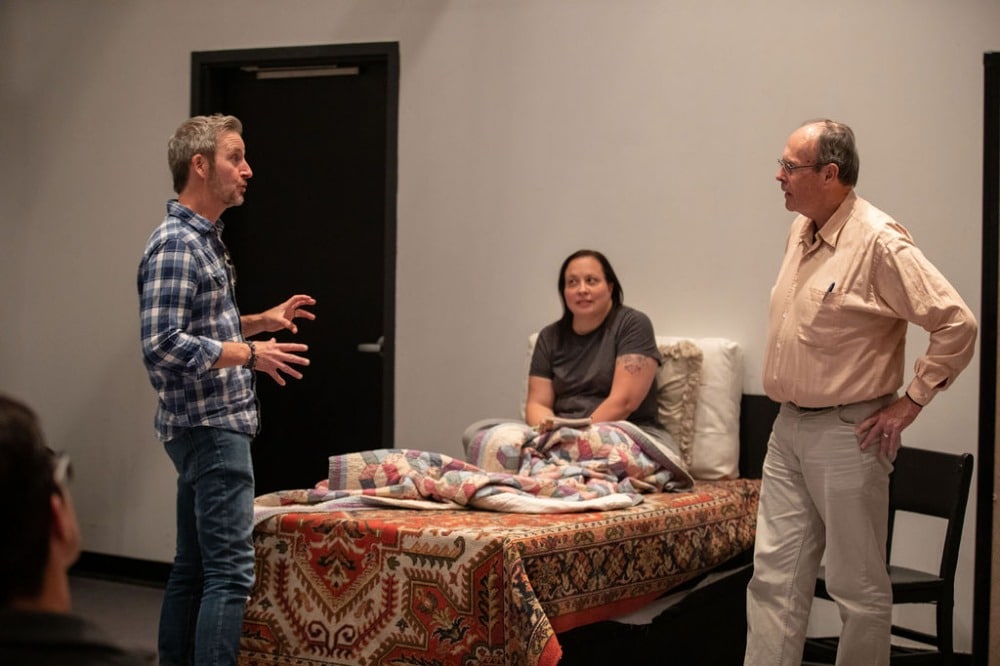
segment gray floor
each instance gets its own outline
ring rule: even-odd
[[[140,648],[156,652],[158,621],[163,592],[162,588],[135,585],[73,575],[70,579],[73,609],[76,613],[94,622],[124,647]]]
[[[70,576],[71,590],[74,612],[94,622],[122,646],[156,652],[159,613],[163,595],[163,588],[131,584],[81,576]],[[810,662],[803,662],[803,666],[812,666]]]

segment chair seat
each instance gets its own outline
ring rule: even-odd
[[[889,571],[894,603],[919,603],[932,601],[941,597],[941,592],[945,584],[945,580],[939,576],[930,573],[899,566],[891,565]],[[818,574],[815,592],[816,596],[827,599],[832,599],[826,588],[826,582],[825,567],[820,567]]]
[[[891,582],[895,585],[941,585],[944,581],[940,576],[930,573],[894,565],[890,565],[889,570]]]
[[[944,579],[931,573],[894,565],[889,567],[889,579],[892,584],[892,604],[907,604],[934,603],[946,597],[947,586]],[[822,599],[833,599],[826,587],[826,567],[819,567],[819,574],[816,578],[816,596]]]
[[[935,574],[893,565],[888,568],[893,591],[893,603],[923,603],[935,601],[942,598],[942,594],[945,588],[946,581]]]
[[[927,666],[949,664],[950,655],[945,655],[936,651],[895,645],[891,645],[890,663],[894,666],[898,665],[917,666]],[[805,641],[802,666],[825,665],[835,663],[838,644],[838,637],[808,637]]]

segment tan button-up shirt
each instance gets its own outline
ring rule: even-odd
[[[869,400],[898,390],[903,384],[904,350],[907,322],[915,322],[931,334],[927,352],[915,362],[915,375],[906,390],[917,403],[927,404],[938,391],[950,385],[972,358],[978,328],[973,313],[948,281],[917,248],[906,230],[895,220],[852,192],[817,234],[813,221],[801,215],[792,224],[785,255],[771,297],[763,382],[766,395],[779,402],[790,401],[802,407],[823,407]]]

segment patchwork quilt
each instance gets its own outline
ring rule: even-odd
[[[523,424],[505,423],[484,430],[472,438],[466,462],[440,453],[408,449],[386,449],[331,456],[328,479],[309,490],[282,491],[257,498],[257,520],[288,511],[318,512],[346,508],[356,509],[390,505],[417,508],[464,508],[531,513],[574,512],[598,509],[618,509],[641,503],[643,493],[690,488],[693,482],[679,458],[667,447],[632,424],[624,421],[598,424],[582,429],[562,428],[542,434]]]

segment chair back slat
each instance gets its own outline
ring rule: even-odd
[[[954,454],[908,447],[904,447],[899,450],[890,482],[889,548],[891,552],[892,534],[896,511],[903,511],[946,519],[947,524],[940,576],[944,578],[953,578],[957,562],[961,533],[964,521],[972,474],[973,458],[971,454]]]

